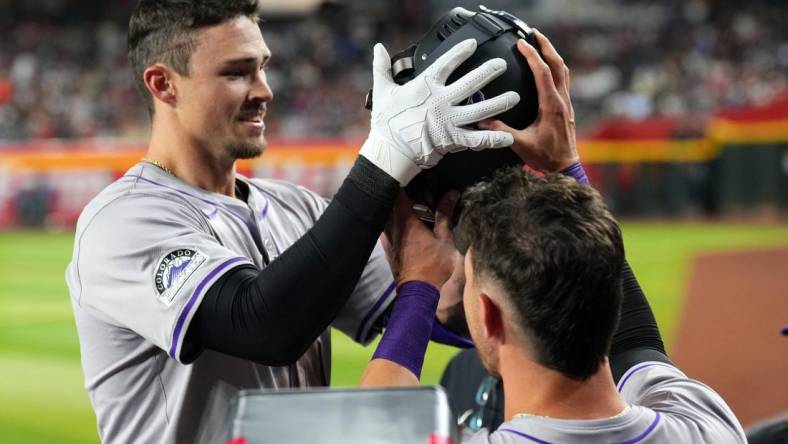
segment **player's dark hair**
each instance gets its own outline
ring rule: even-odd
[[[155,63],[164,63],[180,74],[186,76],[190,74],[189,64],[191,55],[195,47],[195,32],[203,28],[218,25],[240,16],[245,16],[257,21],[259,8],[258,0],[140,0],[133,11],[129,22],[128,39],[128,56],[136,84],[146,102],[149,111],[153,116],[153,99],[144,82],[143,75],[146,68]]]
[[[618,321],[622,302],[621,276],[624,259],[624,249],[620,228],[595,190],[588,186],[580,185],[570,178],[555,174],[538,177],[519,168],[500,170],[492,180],[472,186],[463,195],[461,213],[455,233],[458,247],[464,252],[470,247],[473,270],[477,278],[489,280],[502,288],[516,309],[516,319],[531,343],[537,362],[576,380],[586,380],[596,372],[610,350],[611,340]]]

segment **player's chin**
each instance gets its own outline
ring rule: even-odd
[[[229,149],[234,159],[250,159],[258,157],[263,154],[267,146],[267,141],[263,135],[259,136],[259,137],[242,140],[237,140],[230,144]]]

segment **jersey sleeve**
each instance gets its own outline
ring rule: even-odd
[[[360,279],[347,302],[332,325],[360,344],[366,345],[372,341],[377,333],[374,328],[375,322],[394,300],[395,294],[395,285],[393,276],[381,244],[378,242],[372,252]],[[303,196],[305,202],[316,221],[330,201],[303,187],[297,187]]]
[[[100,210],[79,233],[76,240],[78,255],[75,259],[76,303],[108,322],[129,329],[167,352],[172,357],[182,362],[189,360],[182,356],[182,342],[189,324],[207,289],[225,273],[235,267],[253,263],[247,258],[241,256],[222,245],[197,209],[176,198],[171,200],[164,196],[131,194],[115,200]]]
[[[504,444],[524,442],[528,442],[529,441],[517,440],[507,440],[507,435],[499,433],[491,434],[489,430],[484,427],[477,431],[472,430],[468,427],[460,426],[459,433],[460,437],[459,442],[461,444]]]
[[[702,383],[688,377],[677,368],[666,363],[653,361],[641,363],[629,369],[621,379],[618,385],[619,391],[627,402],[652,409],[663,414],[666,423],[676,431],[676,436],[693,437],[692,442],[746,442],[742,428],[738,420],[722,398],[714,390]]]

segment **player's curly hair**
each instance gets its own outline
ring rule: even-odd
[[[517,312],[518,324],[532,345],[537,361],[576,380],[586,380],[595,373],[609,352],[613,334],[618,322],[622,302],[621,276],[624,259],[624,249],[620,228],[596,191],[562,175],[552,174],[540,177],[519,168],[500,170],[492,179],[469,188],[461,198],[461,213],[455,233],[457,246],[464,252],[470,247],[472,264],[476,279],[490,280],[504,290]]]
[[[128,32],[128,57],[137,86],[144,98],[149,111],[153,116],[153,99],[145,85],[143,74],[146,68],[155,63],[164,63],[182,75],[188,76],[190,58],[195,46],[195,30],[220,24],[240,16],[246,16],[257,22],[259,15],[259,0],[140,0],[131,15]]]

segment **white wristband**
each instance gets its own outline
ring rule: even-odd
[[[402,187],[406,186],[421,170],[419,166],[384,139],[372,132],[362,146],[359,154],[363,156],[392,177],[398,180]]]

